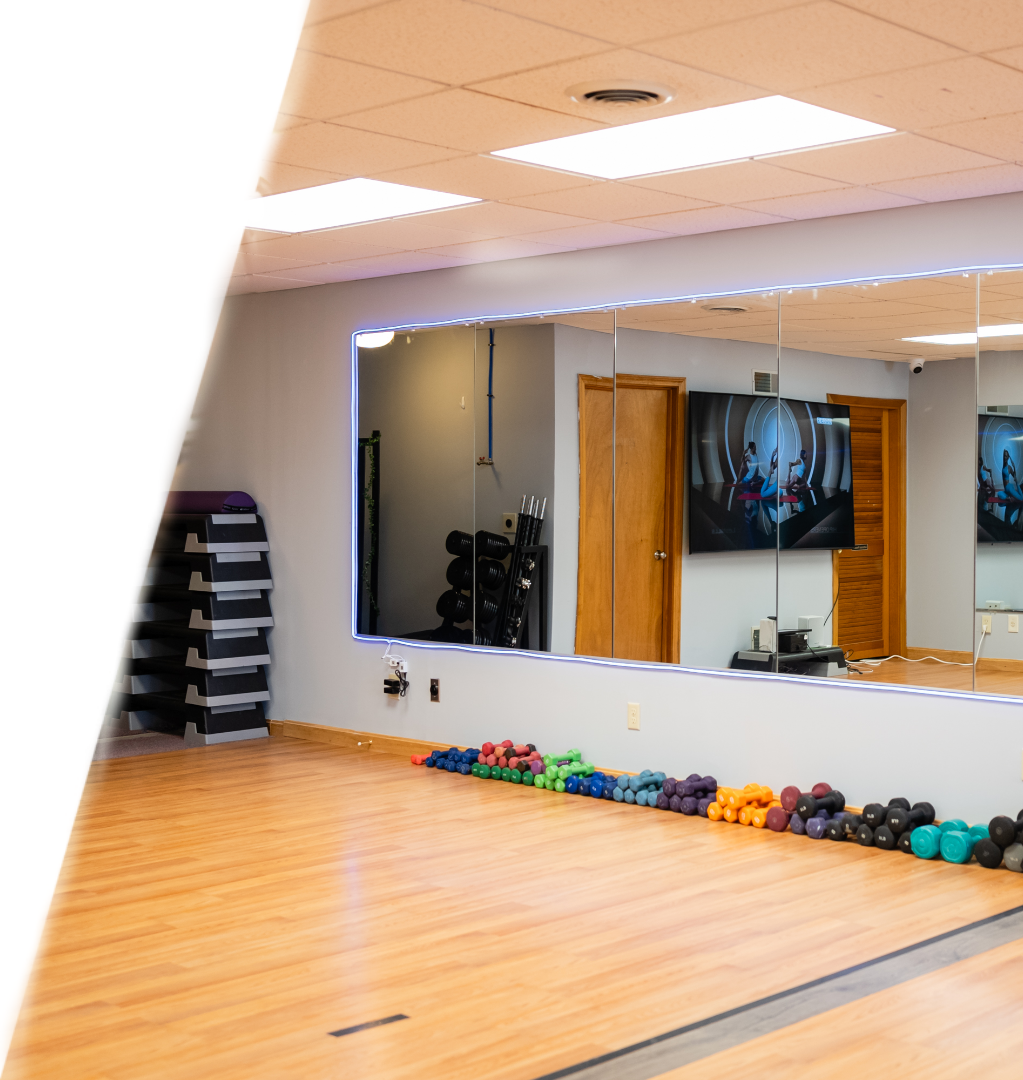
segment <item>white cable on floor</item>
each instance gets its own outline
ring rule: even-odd
[[[953,662],[945,660],[932,656],[927,656],[915,659],[906,657],[899,654],[894,654],[880,659],[860,659],[853,662],[857,664],[876,665],[892,659],[901,659],[908,662],[914,663],[926,660],[933,660],[940,663],[952,666],[958,666],[973,667],[972,663]]]

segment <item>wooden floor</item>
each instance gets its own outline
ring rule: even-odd
[[[1023,672],[978,670],[974,688],[972,666],[965,667],[942,663],[932,660],[911,661],[892,659],[878,665],[870,673],[858,674],[851,671],[848,676],[849,681],[898,684],[964,691],[975,690],[984,693],[1023,696]]]
[[[416,768],[400,758],[283,738],[96,763],[93,769],[3,1080],[204,1080],[208,1078],[531,1079],[868,959],[1023,903],[1023,876],[748,829]],[[677,1077],[826,1076],[894,1072],[902,1078],[964,1076],[983,1060],[984,1077],[1019,1076],[1020,947],[1013,944],[680,1070]],[[410,1019],[336,1039],[327,1032],[400,1013]]]

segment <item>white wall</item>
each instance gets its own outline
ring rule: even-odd
[[[204,414],[181,486],[246,488],[263,506],[275,553],[276,664],[270,716],[465,743],[506,735],[539,743],[580,745],[593,760],[622,768],[660,767],[673,772],[712,771],[725,783],[811,784],[825,778],[855,803],[900,795],[933,801],[939,814],[981,819],[1017,809],[1023,795],[1017,752],[990,754],[988,745],[1023,747],[1023,720],[1017,703],[880,687],[793,682],[784,678],[613,666],[569,658],[482,654],[432,646],[402,648],[411,657],[411,695],[400,701],[383,698],[379,643],[352,640],[350,625],[351,454],[349,336],[355,329],[608,303],[655,296],[761,291],[773,285],[944,270],[956,266],[1012,263],[1020,256],[1006,223],[1023,213],[1023,196],[1009,195],[521,260],[236,298],[225,305],[224,328],[208,369]],[[625,704],[641,702],[643,731],[626,731]],[[848,737],[868,717],[885,744]],[[429,703],[428,678],[442,679],[441,705]]]

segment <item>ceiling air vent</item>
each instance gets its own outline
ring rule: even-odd
[[[1000,413],[1007,414],[1009,406],[1003,405],[1001,406],[987,406],[986,413]]]
[[[747,312],[751,310],[749,307],[732,304],[707,304],[702,306],[702,310],[713,313],[726,314],[739,314]]]
[[[778,377],[776,372],[758,371],[754,370],[752,374],[753,394],[761,396],[775,396],[778,392]]]
[[[676,92],[669,87],[644,81],[629,80],[613,80],[593,81],[569,87],[565,93],[579,104],[619,108],[640,107],[649,107],[665,104],[674,98]]]

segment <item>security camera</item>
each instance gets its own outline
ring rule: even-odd
[[[910,361],[910,369],[912,373],[917,374],[922,372],[925,362],[924,358],[918,358]]]

